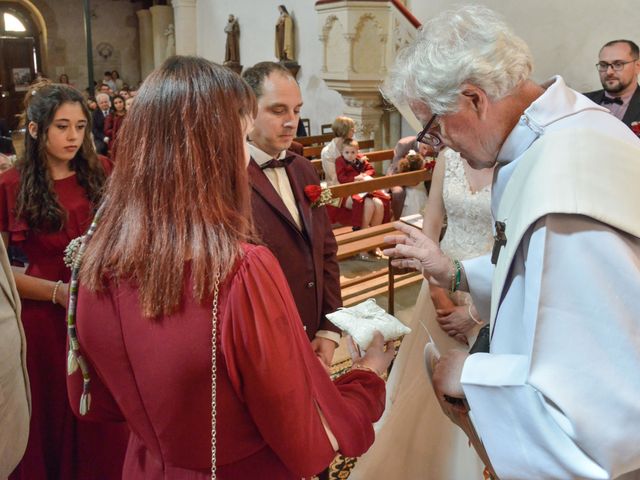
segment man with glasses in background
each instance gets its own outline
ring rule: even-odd
[[[608,42],[600,50],[598,63],[596,65],[603,89],[584,94],[596,103],[602,105],[610,110],[612,114],[634,130],[636,134],[640,134],[640,123],[636,132],[631,123],[640,122],[640,91],[637,78],[640,71],[640,51],[637,44],[629,40],[622,39]]]

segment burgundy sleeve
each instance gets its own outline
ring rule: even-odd
[[[105,136],[110,138],[111,140],[113,137],[114,119],[113,114],[109,114],[105,119],[104,128],[104,134]]]
[[[361,159],[363,163],[363,172],[362,172],[364,175],[368,175],[372,177],[374,177],[376,174],[374,167],[370,164],[367,160]]]
[[[67,376],[67,389],[70,405],[75,415],[84,420],[95,421],[123,422],[125,419],[118,405],[91,363],[91,359],[87,352],[82,350],[82,337],[80,343],[82,355],[87,362],[90,374],[90,386],[91,402],[89,412],[85,415],[80,415],[79,409],[81,396],[83,392],[83,377],[79,367],[73,374]],[[102,317],[113,315],[118,315],[114,304],[108,295],[99,296],[80,287],[80,293],[82,297],[82,304],[78,309],[78,320],[84,311],[91,320],[77,326],[78,334],[80,338],[80,327],[89,328],[92,322],[99,322]],[[67,356],[70,349],[67,341]]]
[[[258,247],[248,252],[243,264],[232,281],[223,331],[223,348],[232,383],[245,402],[262,436],[287,467],[300,476],[309,476],[326,468],[335,456],[315,406],[322,411],[344,454],[354,456],[364,453],[375,439],[372,424],[382,413],[384,406],[384,382],[373,373],[356,371],[344,376],[334,384],[330,379],[311,349],[283,274],[275,258],[266,248]]]

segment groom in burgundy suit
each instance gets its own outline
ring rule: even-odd
[[[248,167],[252,190],[253,218],[262,240],[278,259],[292,291],[301,319],[314,350],[325,365],[329,366],[340,338],[339,330],[325,316],[342,305],[339,282],[339,270],[336,257],[337,245],[325,207],[312,208],[304,193],[304,186],[320,183],[315,170],[308,160],[288,150],[295,135],[302,101],[300,90],[295,79],[286,68],[274,62],[261,62],[243,72],[243,78],[253,89],[258,100],[258,112],[250,137],[251,160]]]

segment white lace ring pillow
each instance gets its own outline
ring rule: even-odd
[[[361,303],[352,307],[338,309],[337,311],[327,315],[328,319],[347,334],[351,335],[361,350],[366,350],[372,341],[375,331],[379,331],[383,335],[385,342],[397,339],[411,332],[411,329],[406,326],[396,318],[377,305],[374,299],[369,299]]]

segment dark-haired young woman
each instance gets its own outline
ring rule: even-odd
[[[109,166],[96,156],[90,135],[90,116],[81,94],[69,86],[58,84],[46,84],[32,89],[25,103],[25,154],[18,159],[16,166],[0,176],[0,229],[5,245],[17,245],[26,253],[29,262],[26,271],[14,273],[19,294],[22,300],[22,318],[27,341],[27,364],[32,396],[32,411],[28,446],[22,461],[10,479],[119,479],[128,435],[125,425],[95,424],[76,421],[70,408],[66,392],[66,336],[65,313],[70,273],[63,260],[63,251],[71,240],[82,235],[90,224],[95,208],[100,201]]]
[[[373,424],[383,409],[384,383],[375,372],[385,371],[393,357],[393,347],[384,352],[382,336],[378,336],[352,370],[332,382],[310,345],[286,280],[274,255],[265,247],[251,244],[250,198],[247,168],[249,157],[245,134],[252,129],[257,103],[248,85],[229,69],[195,57],[172,57],[146,78],[121,134],[117,165],[105,194],[104,209],[82,259],[77,306],[77,338],[82,356],[92,367],[67,377],[72,408],[92,420],[125,418],[132,431],[122,479],[204,480],[212,478],[212,457],[218,479],[298,480],[326,469],[338,450],[352,457],[362,454],[374,440]],[[91,405],[87,411],[86,393],[91,393]]]
[[[105,136],[109,137],[109,142],[108,146],[110,154],[113,156],[114,152],[118,133],[126,115],[126,109],[125,100],[121,95],[117,95],[113,98],[112,102],[114,109],[105,119],[104,130]]]

